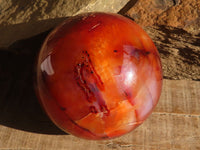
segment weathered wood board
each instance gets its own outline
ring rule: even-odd
[[[159,102],[156,108],[150,117],[139,127],[127,135],[112,140],[100,141],[91,141],[80,139],[64,133],[56,127],[48,118],[42,110],[35,95],[33,82],[34,80],[34,65],[38,51],[42,43],[49,32],[47,31],[61,22],[66,19],[66,13],[53,13],[58,11],[62,12],[67,10],[56,7],[52,10],[54,2],[44,5],[34,5],[36,9],[31,10],[32,3],[43,4],[47,1],[37,1],[30,3],[16,2],[10,0],[4,1],[0,1],[0,11],[5,12],[9,12],[6,10],[12,10],[11,14],[1,13],[0,18],[0,31],[0,126],[0,150],[101,150],[200,150],[200,54],[200,34],[193,35],[176,26],[170,27],[163,25],[150,26],[144,28],[153,40],[159,50],[163,66],[164,77],[162,94]],[[157,11],[157,5],[162,6],[161,9],[169,7],[163,7],[168,4],[166,1],[157,0],[148,0],[152,7]],[[124,15],[138,0],[130,0],[124,8],[119,12]],[[80,5],[83,11],[90,8],[87,2],[91,2],[91,7],[95,1],[84,0],[84,5]],[[116,4],[114,12],[117,12],[126,2],[116,3],[119,1],[113,0]],[[35,13],[22,13],[21,8],[30,8],[30,11]],[[67,15],[74,14],[80,11],[76,9]],[[188,2],[180,3],[180,10],[184,5]],[[66,4],[60,5],[61,1],[57,5],[63,8]],[[129,12],[129,17],[135,15],[133,10],[130,16]],[[176,3],[171,0],[169,8],[172,9],[171,2]],[[27,22],[27,16],[32,16]],[[16,3],[21,7],[14,7]],[[179,1],[178,4],[173,7],[179,7]],[[41,11],[46,13],[45,15],[40,13]],[[193,24],[197,24],[198,18]],[[140,6],[139,2],[136,6]]]
[[[38,132],[34,131],[30,132],[25,129],[23,130],[16,127],[13,124],[11,128],[9,125],[10,123],[4,121],[4,125],[0,123],[0,149],[18,149],[57,150],[80,150],[84,149],[91,150],[110,150],[114,149],[121,150],[147,150],[166,150],[170,149],[179,150],[196,150],[200,149],[200,91],[199,93],[200,85],[200,81],[174,80],[164,80],[163,85],[163,89],[161,97],[159,103],[151,116],[140,126],[132,132],[122,137],[111,140],[99,141],[90,141],[77,138],[71,135],[66,135],[58,131],[54,133],[49,133],[44,129],[39,129]],[[50,123],[46,120],[42,120],[37,122],[38,126],[45,128],[45,124],[47,125],[46,129]],[[21,121],[26,125],[26,119],[21,118]],[[5,114],[1,108],[0,112]],[[34,117],[33,121],[37,120]],[[30,122],[28,126],[31,126]],[[26,113],[31,113],[29,112],[23,112]],[[0,122],[2,122],[1,117]],[[31,124],[34,125],[35,123]]]

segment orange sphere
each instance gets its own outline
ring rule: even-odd
[[[161,92],[162,82],[162,73],[160,60],[158,52],[152,41],[146,33],[135,23],[131,20],[120,15],[105,13],[88,13],[69,18],[49,34],[42,47],[39,56],[37,66],[37,90],[38,96],[43,107],[53,122],[61,129],[76,136],[88,139],[108,139],[120,136],[131,131],[143,122],[149,115],[157,103]]]

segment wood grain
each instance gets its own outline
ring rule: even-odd
[[[89,141],[77,138],[71,135],[67,135],[60,130],[52,123],[41,109],[34,92],[34,66],[38,52],[42,43],[49,32],[41,33],[33,37],[15,42],[7,48],[0,48],[0,149],[18,149],[23,150],[27,149],[38,150],[80,150],[84,149],[91,150],[166,150],[170,149],[177,150],[200,150],[200,144],[200,75],[200,35],[192,35],[180,29],[162,26],[155,26],[153,27],[146,27],[145,29],[154,41],[161,55],[165,81],[164,79],[162,94],[159,103],[153,113],[142,125],[132,132],[122,137],[106,141]],[[50,21],[52,26],[60,22],[61,20],[48,20],[47,24]],[[26,29],[25,31],[31,30],[30,25],[20,24]],[[34,25],[40,26],[41,22],[37,25],[36,21]],[[46,22],[44,20],[42,24]]]
[[[146,27],[144,28],[146,32],[147,32],[154,42],[160,53],[162,63],[163,67],[164,78],[169,79],[177,80],[178,79],[188,79],[200,81],[200,35],[193,35],[179,28],[163,26],[153,26],[151,27]]]
[[[62,150],[66,149],[69,150],[81,150],[85,148],[88,150],[114,150],[112,149],[121,150],[139,150],[143,149],[154,150],[165,150],[169,149],[180,150],[196,150],[200,149],[200,109],[199,105],[200,93],[198,92],[200,87],[200,82],[196,81],[190,81],[182,80],[178,81],[172,80],[164,80],[163,91],[161,96],[160,101],[152,115],[142,125],[132,132],[122,137],[111,140],[105,141],[90,141],[77,138],[71,135],[66,135],[58,133],[56,135],[44,133],[40,132],[40,133],[33,132],[20,130],[15,128],[0,124],[0,148],[20,149],[55,150],[55,149]],[[44,127],[43,122],[38,122],[39,126]]]

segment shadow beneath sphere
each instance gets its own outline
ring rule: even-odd
[[[48,34],[51,31],[49,30],[27,39],[17,41],[8,47],[0,49],[0,124],[9,127],[21,130],[38,133],[47,134],[66,134],[55,126],[43,111],[40,106],[36,97],[34,86],[34,81],[35,71],[34,71],[36,59],[41,46],[45,38]]]

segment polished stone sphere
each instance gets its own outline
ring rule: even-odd
[[[120,136],[131,131],[143,122],[151,113],[158,101],[161,93],[162,81],[162,75],[161,64],[159,54],[155,46],[149,36],[133,21],[120,15],[107,13],[87,13],[69,18],[51,32],[46,39],[43,44],[38,57],[37,66],[37,84],[36,88],[39,101],[50,118],[57,126],[66,132],[82,138],[91,139],[108,139]]]

